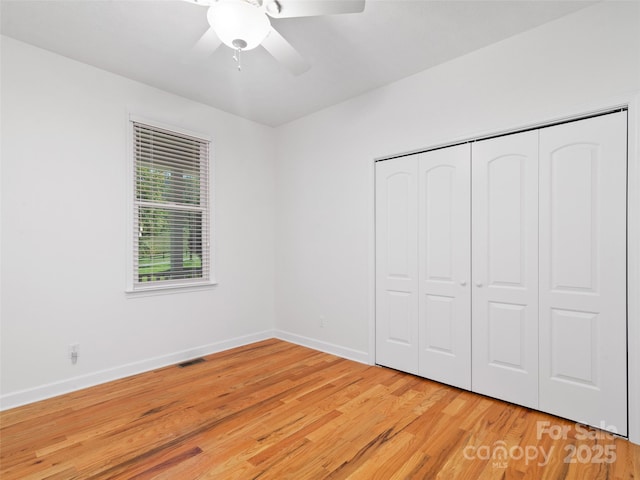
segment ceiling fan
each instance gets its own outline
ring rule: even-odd
[[[355,13],[364,11],[365,0],[184,0],[189,2],[208,7],[207,19],[210,26],[199,39],[194,48],[194,56],[201,57],[209,55],[223,43],[234,50],[234,55],[239,71],[241,67],[241,53],[261,45],[276,59],[295,75],[302,74],[310,68],[309,64],[288,41],[273,28],[269,18],[285,18]]]

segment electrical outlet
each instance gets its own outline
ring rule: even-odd
[[[324,315],[320,315],[319,317],[320,321],[320,327],[323,328],[327,327],[327,320],[325,316]]]
[[[79,355],[79,344],[70,344],[68,348],[68,353],[72,363],[75,364],[77,363]]]

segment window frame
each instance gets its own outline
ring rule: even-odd
[[[127,191],[127,217],[126,280],[125,293],[129,296],[141,296],[187,292],[215,286],[217,282],[215,278],[214,233],[214,176],[213,143],[209,135],[156,121],[140,115],[129,114],[127,120],[127,166],[126,171],[127,179],[125,183]],[[135,228],[136,222],[135,214],[136,210],[136,185],[135,176],[136,166],[135,123],[142,124],[179,135],[191,137],[209,144],[208,153],[208,201],[207,211],[209,227],[206,232],[208,236],[208,242],[201,247],[208,255],[208,278],[181,279],[172,281],[150,282],[138,282],[135,278],[135,249],[137,243],[134,239],[136,234]]]

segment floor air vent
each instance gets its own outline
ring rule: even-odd
[[[194,359],[187,361],[178,364],[178,367],[183,368],[191,366],[196,364],[201,363],[205,361],[204,358],[197,358],[195,359]]]

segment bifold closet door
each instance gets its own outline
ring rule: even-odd
[[[410,373],[417,374],[419,350],[418,343],[418,214],[418,160],[416,155],[390,160],[377,162],[375,167],[376,185],[375,223],[376,237],[376,363]]]
[[[470,144],[464,144],[426,152],[419,156],[419,290],[420,295],[419,316],[420,342],[419,375],[465,389],[471,389],[470,247]]]
[[[472,272],[473,281],[472,307],[472,391],[533,408],[538,408],[538,131],[531,131],[482,141],[473,144],[472,169]]]
[[[626,284],[626,111],[602,116],[542,129],[540,135],[540,408],[547,412],[627,435]]]

